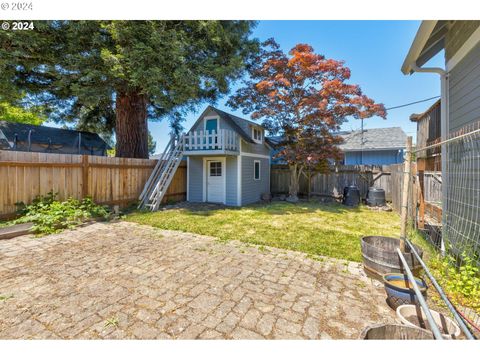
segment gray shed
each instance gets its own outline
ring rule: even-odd
[[[260,125],[209,106],[205,110],[185,136],[184,154],[187,158],[187,201],[196,202],[208,202],[239,206],[260,201],[262,194],[270,192],[270,148],[265,139],[265,129]]]

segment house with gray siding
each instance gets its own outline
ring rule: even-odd
[[[390,127],[388,128],[375,128],[349,132],[342,135],[344,142],[339,146],[344,155],[344,165],[388,165],[402,163],[403,159],[406,141],[406,133],[399,127]]]
[[[187,133],[183,137],[183,154],[187,160],[187,201],[218,203],[234,206],[240,206],[260,201],[261,195],[270,191],[270,148],[265,139],[265,129],[260,125],[209,106],[205,110]]]
[[[480,213],[477,208],[480,203],[480,170],[478,161],[479,151],[475,141],[461,138],[464,135],[480,129],[480,20],[471,21],[436,20],[432,21],[422,21],[402,66],[401,70],[406,75],[419,72],[430,73],[434,76],[439,76],[441,83],[440,113],[435,115],[440,117],[441,156],[442,186],[442,236],[451,243],[468,244],[479,254],[480,250],[478,239],[480,235]],[[442,51],[445,65],[441,68],[433,68],[426,66],[427,62]],[[460,141],[452,141],[456,138]]]
[[[418,31],[402,66],[402,71],[405,75],[417,72],[429,72],[440,77],[441,83],[441,137],[446,140],[448,135],[476,124],[480,121],[480,21],[462,21],[444,20],[442,21],[423,21]],[[431,68],[423,66],[443,49],[446,64],[444,68]]]
[[[404,151],[407,137],[404,131],[399,127],[391,127],[387,128],[377,128],[354,131],[342,131],[335,134],[343,138],[343,142],[338,146],[342,151],[344,165],[378,165],[376,166],[396,164],[403,162]],[[276,136],[267,138],[273,148],[271,152],[272,160],[272,164],[283,164],[286,162],[276,156],[279,150],[278,144],[282,138]]]

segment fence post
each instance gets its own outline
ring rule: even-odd
[[[82,198],[84,198],[88,195],[88,185],[89,167],[89,162],[88,155],[82,155]]]
[[[403,253],[405,250],[405,241],[407,229],[408,216],[408,212],[409,188],[411,177],[411,164],[412,142],[412,137],[408,136],[406,143],[406,152],[404,165],[403,180],[403,185],[401,203],[402,204],[401,211],[401,222],[400,245],[400,249]]]
[[[418,192],[419,207],[417,225],[419,229],[425,229],[425,176],[424,176],[426,160],[424,159],[417,159],[418,184],[418,188],[419,194]]]

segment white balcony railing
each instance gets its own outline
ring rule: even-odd
[[[214,132],[196,131],[188,133],[184,135],[184,149],[186,152],[197,151],[239,151],[239,138],[236,132],[230,130],[222,129],[218,132]]]

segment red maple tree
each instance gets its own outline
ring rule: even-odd
[[[350,77],[350,69],[341,61],[326,58],[322,55],[314,53],[314,49],[308,44],[298,44],[286,55],[272,38],[262,44],[262,52],[248,65],[249,77],[241,88],[229,100],[227,104],[235,109],[241,107],[245,114],[251,113],[253,119],[260,119],[271,135],[278,135],[280,139],[278,143],[279,152],[274,156],[281,158],[288,163],[291,173],[289,192],[289,201],[298,201],[299,180],[307,167],[325,167],[329,160],[337,160],[342,157],[338,146],[343,140],[337,133],[340,129],[340,125],[350,117],[360,119],[368,118],[375,115],[386,118],[385,107],[364,95],[358,85],[345,83]]]

